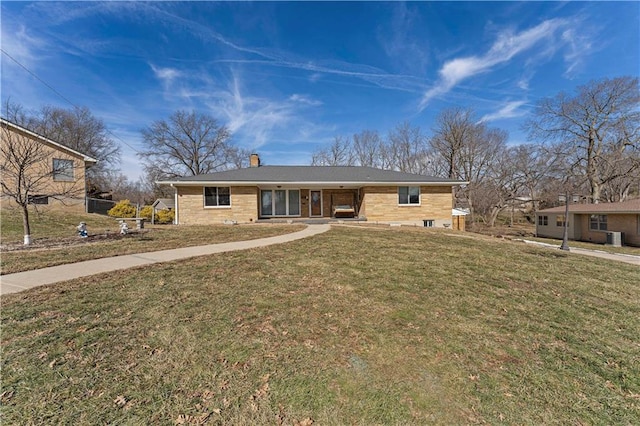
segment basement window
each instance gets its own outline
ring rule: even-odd
[[[48,205],[49,203],[49,197],[45,195],[29,195],[28,198],[28,204],[41,205]]]

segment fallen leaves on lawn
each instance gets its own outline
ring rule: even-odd
[[[182,425],[186,424],[193,425],[200,425],[205,424],[208,418],[210,417],[211,413],[203,413],[197,416],[182,414],[178,416],[174,423],[176,425]]]

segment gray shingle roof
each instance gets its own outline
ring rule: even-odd
[[[333,183],[337,184],[346,183],[360,183],[364,184],[389,183],[428,183],[461,184],[465,182],[442,178],[359,166],[260,166],[219,172],[202,175],[178,178],[171,181],[164,181],[160,183],[199,183],[218,182],[261,183]]]
[[[570,213],[598,214],[617,213],[636,213],[640,214],[640,198],[634,199],[623,202],[611,203],[585,204],[570,204],[569,209]],[[564,205],[556,207],[550,208],[538,211],[537,214],[556,213],[564,213],[565,209]]]

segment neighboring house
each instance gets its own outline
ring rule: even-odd
[[[54,208],[84,212],[86,208],[86,169],[98,161],[92,158],[4,119],[0,118],[1,135],[0,144],[0,168],[2,183],[2,207],[16,203],[10,195],[20,193],[28,203],[36,205],[40,208]],[[19,179],[22,185],[16,185]]]
[[[442,227],[452,225],[452,187],[466,182],[366,167],[346,166],[260,166],[259,156],[252,154],[251,167],[202,175],[156,182],[160,184],[171,185],[175,190],[175,221],[179,224],[210,224],[231,221],[247,223],[261,219],[282,218],[354,218],[376,222]]]
[[[629,200],[629,201],[614,203],[584,204],[569,204],[568,239],[598,243],[607,243],[607,232],[620,232],[625,245],[640,246],[640,199]],[[536,235],[542,237],[563,238],[565,206],[560,206],[536,212]]]
[[[175,200],[171,198],[160,198],[155,201],[152,205],[154,211],[163,210],[174,210],[174,202]]]

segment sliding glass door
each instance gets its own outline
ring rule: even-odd
[[[300,190],[290,190],[278,189],[276,190],[261,190],[261,216],[265,217],[272,216],[300,216]]]

